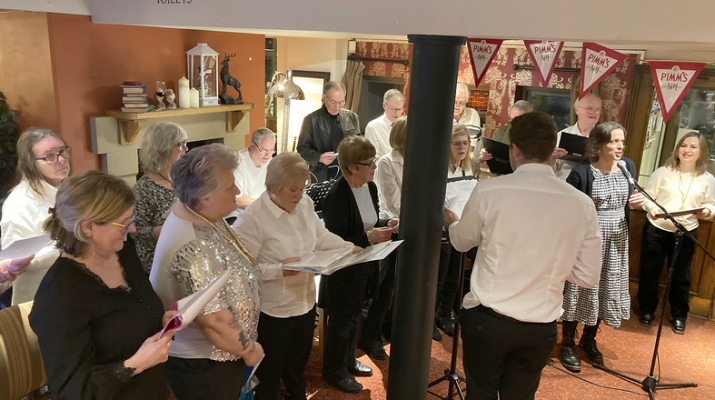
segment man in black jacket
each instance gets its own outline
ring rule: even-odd
[[[341,140],[347,136],[360,135],[359,120],[357,114],[341,108],[345,103],[345,88],[340,82],[330,81],[325,84],[322,99],[324,106],[305,117],[303,123],[298,141],[297,149],[299,153],[310,165],[310,169],[319,182],[339,177],[336,150]]]

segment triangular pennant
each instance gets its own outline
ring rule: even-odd
[[[543,88],[546,89],[547,87],[555,65],[563,46],[563,42],[557,41],[545,41],[525,40],[523,41],[530,56],[534,64],[536,70],[541,80]]]
[[[591,91],[594,87],[627,58],[627,56],[597,44],[584,42],[582,53],[582,62],[579,91],[579,100]]]
[[[675,111],[694,81],[706,64],[705,63],[683,62],[649,61],[649,64],[653,78],[655,87],[662,110],[663,119],[666,123],[674,111]]]
[[[498,39],[478,39],[470,38],[467,42],[472,68],[474,75],[475,86],[478,87],[484,76],[484,73],[496,55],[503,41]]]

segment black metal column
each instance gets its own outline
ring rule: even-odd
[[[398,250],[395,297],[393,311],[392,338],[387,400],[413,400],[426,399],[431,350],[440,245],[454,103],[460,51],[460,46],[467,42],[465,37],[423,35],[408,35],[409,42],[413,44],[406,148],[400,218],[400,238],[406,240]]]

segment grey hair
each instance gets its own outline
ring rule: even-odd
[[[455,98],[459,92],[464,92],[466,96],[467,99],[469,99],[471,92],[467,84],[463,82],[458,82],[456,88]]]
[[[346,89],[344,85],[340,82],[334,81],[330,81],[326,83],[325,84],[323,90],[323,95],[328,96],[328,95],[330,91],[335,89],[339,89],[343,91],[343,93],[346,93]]]
[[[583,97],[584,99],[588,97],[593,97],[597,99],[602,102],[602,99],[596,95],[592,93],[588,93]],[[574,110],[579,104],[579,99],[577,98],[574,103]]]
[[[274,132],[267,128],[259,128],[253,132],[251,141],[256,144],[258,144],[261,139],[265,138],[271,140],[276,140],[276,136]]]
[[[217,171],[234,171],[238,165],[237,153],[233,150],[220,143],[215,143],[195,148],[184,155],[171,167],[171,178],[173,182],[173,187],[178,196],[180,201],[193,210],[201,199],[210,196],[218,190],[221,184]]]
[[[523,111],[525,113],[533,112],[533,106],[528,102],[524,100],[517,100],[509,109],[509,111],[515,109]]]
[[[140,153],[140,157],[144,173],[156,173],[165,168],[170,166],[169,163],[171,152],[179,143],[188,139],[187,135],[183,128],[179,125],[171,122],[159,122],[150,126],[145,133]]]
[[[398,90],[394,89],[390,89],[384,93],[383,99],[383,103],[387,104],[386,103],[393,98],[396,98],[399,102],[403,102],[404,101],[404,97],[402,93]]]
[[[292,152],[286,152],[278,155],[272,159],[267,168],[265,184],[268,192],[273,193],[278,191],[287,184],[298,179],[306,183],[310,181],[309,165],[298,153]]]

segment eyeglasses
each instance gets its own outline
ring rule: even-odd
[[[345,103],[345,101],[344,100],[340,101],[335,101],[326,97],[326,98],[331,106],[338,106],[342,107]]]
[[[451,142],[451,144],[458,147],[461,146],[469,146],[470,142],[467,140],[465,141],[459,141]]]
[[[187,150],[188,151],[187,141],[183,141],[177,144],[178,149],[179,148],[183,150]]]
[[[132,215],[131,217],[131,221],[127,224],[126,225],[114,222],[111,223],[114,225],[120,227],[124,229],[123,234],[124,235],[126,235],[131,226],[131,225],[135,224],[135,215]]]
[[[252,142],[252,146],[253,145],[263,154],[275,154],[275,150],[273,149],[262,149],[259,145],[254,142]]]
[[[391,111],[396,113],[399,112],[403,112],[404,110],[404,108],[393,108],[389,106],[386,105],[387,108]]]
[[[374,158],[371,162],[367,163],[361,163],[359,162],[356,164],[360,165],[367,166],[365,167],[371,168],[376,164],[377,160],[377,158]]]
[[[580,107],[588,112],[599,113],[601,112],[601,108],[582,107]]]
[[[465,102],[455,102],[455,108],[463,108],[465,107],[467,103]]]
[[[55,153],[49,153],[42,157],[38,157],[34,160],[42,160],[49,164],[56,164],[59,160],[60,155],[65,160],[70,159],[71,153],[71,148],[69,146],[62,148],[59,152]]]

